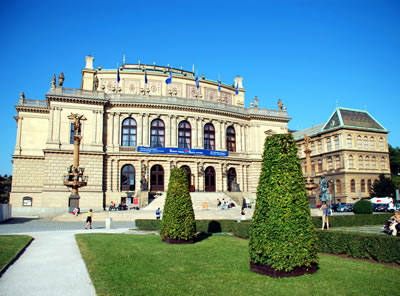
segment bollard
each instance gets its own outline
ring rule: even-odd
[[[111,226],[112,218],[106,218],[105,223],[105,229],[109,230],[110,228],[111,230]]]

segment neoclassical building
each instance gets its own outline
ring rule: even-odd
[[[182,167],[188,171],[191,191],[228,192],[240,189],[243,195],[255,195],[260,170],[264,139],[268,134],[288,132],[287,124],[290,119],[281,103],[276,110],[259,109],[256,97],[250,108],[245,108],[245,90],[240,77],[236,77],[232,86],[197,76],[193,72],[155,65],[131,64],[124,63],[119,69],[107,70],[93,67],[94,58],[89,56],[83,69],[81,87],[76,89],[63,87],[64,76],[60,75],[58,85],[54,76],[45,100],[28,100],[22,92],[16,108],[17,134],[15,150],[13,156],[13,179],[11,199],[14,215],[25,214],[53,215],[67,211],[70,191],[63,183],[63,179],[73,161],[73,148],[74,124],[70,113],[84,115],[79,130],[82,140],[80,146],[80,164],[88,178],[87,185],[79,190],[81,208],[103,209],[112,200],[118,203],[122,200],[132,203],[139,201],[141,207],[148,203],[148,192],[166,192],[171,168]]]
[[[333,201],[353,203],[359,199],[369,197],[369,188],[381,173],[390,175],[389,155],[387,137],[388,131],[366,111],[343,108],[337,107],[327,122],[310,128],[293,133],[297,144],[304,175],[308,174],[306,167],[306,156],[304,152],[304,135],[308,136],[311,150],[311,176],[319,183],[321,175],[325,175],[330,185],[330,192]],[[314,192],[318,201],[319,185]]]

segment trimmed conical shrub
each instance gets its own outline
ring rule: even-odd
[[[249,246],[250,266],[252,271],[276,277],[295,276],[316,271],[318,259],[317,254],[316,238],[311,219],[309,205],[306,190],[295,143],[292,134],[282,134],[266,137],[261,171],[257,193],[256,205],[251,226]]]
[[[172,169],[168,187],[166,200],[165,202],[161,224],[161,234],[162,240],[171,243],[178,243],[193,242],[196,234],[196,228],[194,211],[190,194],[186,170],[179,168]]]

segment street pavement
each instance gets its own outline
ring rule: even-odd
[[[117,222],[112,224],[112,229],[106,231],[104,222],[95,222],[92,229],[84,230],[84,223],[77,223],[71,222],[65,223],[42,219],[13,219],[0,225],[0,234],[26,234],[32,236],[34,239],[30,245],[14,264],[10,266],[0,279],[0,295],[15,296],[23,295],[26,296],[37,296],[72,295],[77,296],[81,295],[88,296],[96,295],[94,288],[76,242],[74,235],[78,233],[128,233],[130,228],[134,227],[133,222]]]

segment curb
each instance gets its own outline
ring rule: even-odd
[[[34,239],[33,236],[30,241],[19,251],[13,259],[0,270],[0,279],[3,275],[11,265],[13,265],[25,251],[30,245]]]

